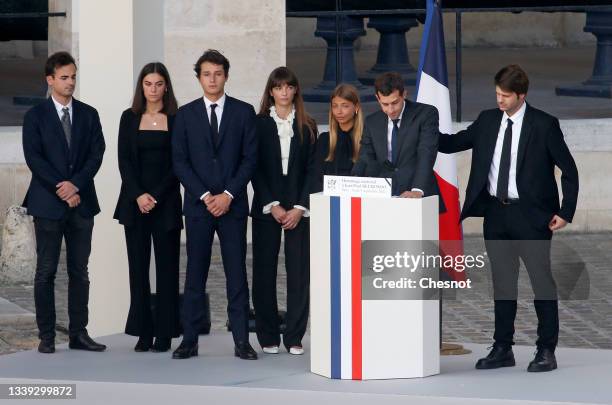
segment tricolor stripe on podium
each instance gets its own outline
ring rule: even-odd
[[[354,197],[350,198],[330,197],[330,262],[331,310],[331,377],[337,379],[362,379],[362,307],[361,284],[361,198]],[[342,317],[341,313],[350,313],[350,317]],[[341,332],[351,330],[350,334]]]

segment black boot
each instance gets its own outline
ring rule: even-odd
[[[476,369],[494,369],[502,367],[510,367],[515,366],[515,361],[512,349],[511,347],[507,347],[496,345],[494,345],[492,349],[488,355],[484,358],[479,359],[475,366]]]
[[[551,371],[557,368],[557,364],[555,355],[553,350],[546,348],[538,348],[534,360],[531,361],[527,369],[528,372],[546,372]]]

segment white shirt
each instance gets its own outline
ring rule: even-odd
[[[388,155],[387,157],[390,162],[392,159],[392,150],[391,148],[392,142],[393,120],[388,117],[387,140],[388,149],[387,147]],[[403,101],[403,105],[402,110],[398,118],[397,127],[398,125],[398,133],[401,126],[401,122],[404,112],[406,105],[405,99]],[[419,191],[424,195],[423,189],[416,188],[412,188],[411,191]],[[398,135],[399,137],[399,132]]]
[[[61,123],[62,116],[64,115],[63,108],[68,107],[68,113],[71,124],[72,122],[73,112],[72,101],[72,97],[70,100],[68,104],[67,105],[63,105],[56,100],[52,95],[51,98],[54,104],[58,114]]]
[[[210,125],[211,113],[211,104],[217,104],[217,107],[215,108],[215,112],[217,119],[218,131],[220,128],[220,126],[226,98],[225,94],[215,102],[211,101],[204,96],[203,97],[207,114],[208,120]]]
[[[290,151],[291,140],[294,135],[293,128],[293,123],[295,116],[295,109],[293,108],[286,118],[280,118],[276,112],[275,107],[271,105],[270,110],[270,115],[274,120],[276,124],[278,133],[281,151],[281,158],[283,175],[287,175]]]
[[[208,119],[210,125],[211,113],[211,104],[217,104],[217,107],[215,109],[215,114],[217,118],[217,123],[219,131],[223,112],[224,105],[226,98],[225,94],[215,102],[212,101],[203,96],[203,98]],[[200,199],[203,200],[207,195],[212,194],[208,191],[202,195]],[[229,191],[225,190],[223,191],[233,199],[233,195]]]
[[[513,122],[512,127],[511,157],[509,174],[508,193],[508,198],[519,198],[516,182],[516,173],[518,148],[524,115],[526,110],[526,103],[524,102],[520,109],[510,117],[504,111],[499,130],[497,135],[497,139],[493,157],[488,177],[488,191],[490,195],[497,196],[497,188],[499,169],[503,145],[504,136],[507,126],[507,120],[509,119]]]
[[[275,106],[270,106],[270,115],[275,121],[277,128],[281,150],[281,158],[283,175],[287,175],[288,171],[288,165],[289,161],[291,140],[294,135],[293,128],[293,122],[295,118],[295,111],[294,107],[285,119],[280,118],[276,112]],[[262,207],[262,214],[270,214],[272,207],[280,205],[280,201],[273,201]],[[294,205],[294,207],[304,211],[303,217],[309,217],[309,209],[299,205]]]

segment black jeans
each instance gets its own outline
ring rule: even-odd
[[[555,350],[558,341],[559,327],[558,305],[556,283],[552,276],[550,258],[550,243],[553,233],[548,229],[537,229],[523,213],[519,204],[505,205],[495,199],[491,199],[484,218],[484,235],[486,248],[491,264],[495,305],[495,328],[494,339],[496,345],[507,347],[513,346],[514,325],[517,309],[519,258],[525,264],[535,296],[534,304],[538,321],[536,346]]]
[[[54,285],[61,249],[62,239],[65,239],[68,277],[68,297],[69,335],[73,336],[86,331],[88,319],[89,280],[88,273],[88,262],[91,249],[91,241],[94,219],[81,217],[75,210],[71,209],[59,220],[54,220],[38,217],[34,218],[36,240],[37,262],[34,284],[36,319],[39,331],[39,337],[45,340],[54,338],[56,318],[55,306]]]

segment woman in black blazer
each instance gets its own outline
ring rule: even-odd
[[[352,168],[358,157],[360,144],[364,123],[358,92],[354,86],[349,84],[340,84],[335,88],[330,97],[329,122],[329,131],[321,133],[317,140],[316,147],[315,166],[313,180],[313,192],[319,192],[323,190],[323,175],[329,175],[350,176]]]
[[[284,246],[287,277],[287,304],[286,327],[283,336],[283,343],[290,354],[303,354],[302,341],[307,326],[309,306],[309,228],[308,219],[309,195],[314,155],[314,145],[317,131],[315,121],[305,112],[297,76],[285,67],[278,67],[270,75],[261,102],[261,106],[256,122],[258,141],[258,157],[257,168],[252,181],[254,194],[251,212],[253,249],[253,301],[255,312],[257,337],[265,353],[279,353],[280,338],[276,286],[278,257],[283,229],[285,238]]]
[[[181,198],[179,183],[172,170],[170,137],[177,106],[168,72],[162,63],[156,62],[145,65],[140,73],[136,88],[132,107],[123,112],[120,123],[118,143],[118,160],[122,183],[114,217],[124,226],[127,246],[131,300],[125,333],[139,338],[134,350],[138,352],[151,351],[163,352],[170,349],[172,338],[180,335],[178,302],[179,298],[179,271],[180,237],[182,226]],[[151,239],[153,240],[156,268],[156,301],[152,312],[149,278],[149,268],[151,253]]]

